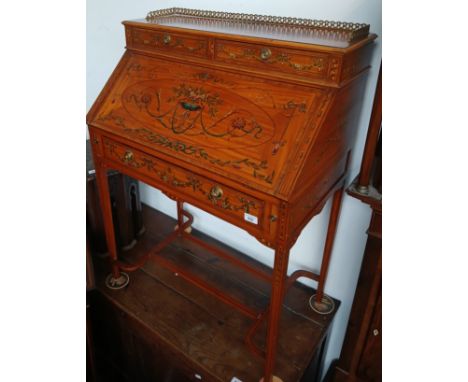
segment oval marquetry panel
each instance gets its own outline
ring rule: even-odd
[[[175,135],[193,142],[203,139],[203,145],[208,148],[219,147],[226,144],[229,148],[253,147],[264,144],[272,139],[275,129],[275,123],[269,115],[252,101],[232,91],[196,81],[176,81],[172,79],[160,79],[136,83],[128,87],[122,95],[122,103],[127,112],[138,121],[160,133]]]

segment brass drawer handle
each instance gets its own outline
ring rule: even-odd
[[[271,50],[267,48],[262,48],[261,53],[260,51],[260,56],[261,60],[266,60],[270,58],[272,54]]]
[[[163,42],[166,46],[167,45],[171,42],[171,36],[167,34],[166,33],[163,37]]]
[[[213,186],[210,191],[210,199],[213,200],[218,200],[223,196],[223,192],[222,188],[216,185],[217,186]]]
[[[126,151],[123,157],[124,162],[127,163],[128,163],[134,160],[134,155],[132,151]]]

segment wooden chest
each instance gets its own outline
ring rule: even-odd
[[[161,190],[177,202],[179,230],[151,253],[157,253],[177,235],[193,240],[186,231],[193,219],[183,208],[183,203],[188,202],[245,230],[276,252],[272,274],[259,273],[235,260],[231,261],[271,284],[270,306],[264,312],[253,312],[211,286],[187,275],[199,287],[241,310],[255,321],[268,320],[267,348],[257,351],[265,356],[264,380],[269,381],[274,371],[281,303],[290,285],[301,276],[318,281],[317,293],[311,301],[312,308],[325,314],[333,310],[333,302],[323,292],[336,227],[351,144],[375,35],[369,33],[369,25],[191,10],[174,8],[149,13],[146,19],[124,22],[127,50],[87,116],[96,163],[108,244],[111,254],[112,274],[109,279],[109,287],[124,287],[129,277],[120,271],[133,271],[143,265],[150,255],[133,265],[119,260],[115,245],[105,172],[112,167]],[[307,222],[319,212],[333,194],[333,201],[329,226],[320,273],[300,271],[288,276],[289,251]]]

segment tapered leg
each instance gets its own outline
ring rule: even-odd
[[[183,202],[177,200],[177,213],[178,225],[177,229],[178,228],[181,236],[182,233],[181,228],[183,226],[184,220],[182,210],[183,212]]]
[[[333,198],[326,239],[324,249],[318,283],[317,292],[315,296],[312,296],[311,303],[312,308],[320,313],[326,314],[331,312],[334,308],[333,300],[324,295],[324,289],[332,251],[339,215],[341,204],[344,188],[342,187],[335,192]]]
[[[118,264],[117,251],[113,221],[110,195],[106,169],[100,161],[95,161],[96,177],[100,200],[100,204],[102,212],[107,245],[111,263],[111,273],[106,280],[107,286],[114,289],[118,289],[122,288],[128,284],[128,275],[124,273],[120,272]]]
[[[188,216],[191,216],[189,213],[189,215],[185,212],[183,207],[184,203],[183,201],[177,200],[177,218],[178,222],[175,228],[178,232],[178,236],[182,236],[185,234],[190,234],[192,230],[191,223],[187,225],[185,221],[184,216]],[[193,216],[188,219],[193,221]],[[183,231],[182,228],[180,228],[184,226],[186,226],[186,227]]]
[[[268,325],[265,368],[263,382],[268,382],[272,381],[277,352],[278,338],[278,333],[281,310],[286,282],[289,257],[289,249],[278,247],[275,253],[275,260],[273,272],[273,279],[270,303],[270,308]]]

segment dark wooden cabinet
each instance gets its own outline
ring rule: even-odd
[[[382,116],[381,73],[380,71],[374,102],[373,109],[359,175],[347,190],[349,194],[367,204],[372,210],[372,216],[367,233],[368,237],[362,263],[355,295],[340,359],[331,367],[326,379],[329,382],[350,381],[377,382],[382,380],[382,177],[381,124]]]
[[[377,382],[382,380],[382,301],[381,262],[381,213],[374,210],[368,233],[368,238],[352,308],[345,338],[340,358],[331,371],[328,381],[348,381]]]
[[[357,375],[366,381],[382,381],[382,338],[381,334],[382,328],[382,295],[380,289],[371,321],[370,322],[368,334],[366,340],[362,358],[358,370]]]

